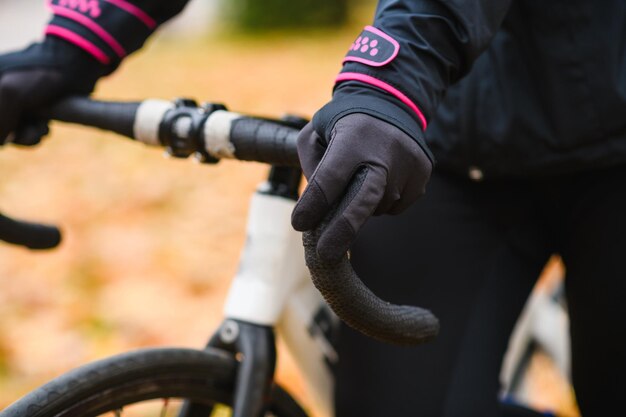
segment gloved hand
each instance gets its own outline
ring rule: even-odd
[[[63,40],[48,36],[43,43],[35,44],[21,51],[0,55],[0,146],[8,140],[23,145],[33,145],[39,143],[42,137],[48,133],[47,121],[37,116],[36,112],[63,96],[80,94],[87,95],[92,91],[98,79],[111,70],[77,47]]]
[[[312,121],[302,130],[298,139],[298,152],[302,167],[308,183],[292,214],[292,226],[299,231],[311,230],[321,222],[337,202],[343,197],[347,187],[356,171],[360,168],[367,170],[364,179],[354,194],[348,197],[349,201],[328,225],[318,241],[317,253],[322,260],[332,262],[341,258],[349,248],[359,230],[371,215],[396,214],[403,211],[425,192],[425,186],[430,177],[432,166],[430,159],[416,140],[397,127],[370,114],[355,112],[348,107],[332,102],[316,114]]]

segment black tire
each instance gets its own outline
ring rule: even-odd
[[[208,349],[203,351],[179,348],[163,348],[159,349],[146,349],[118,355],[83,366],[67,373],[28,394],[1,412],[0,417],[94,417],[144,401],[171,398],[190,399],[196,404],[205,404],[209,407],[216,404],[231,405],[237,362],[231,354],[215,349]],[[274,385],[269,412],[278,417],[306,417],[307,413],[280,387]]]

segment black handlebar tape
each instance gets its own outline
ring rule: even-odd
[[[137,102],[104,102],[92,100],[86,97],[77,97],[65,98],[52,106],[45,112],[42,115],[50,119],[93,127],[117,133],[130,138],[134,138],[134,126],[136,113],[141,103]]]
[[[58,228],[52,226],[15,220],[4,215],[0,214],[0,239],[4,241],[12,244],[24,246],[31,249],[49,249],[58,246],[61,240],[61,234]]]
[[[310,271],[313,282],[328,304],[340,319],[355,329],[368,336],[383,342],[401,345],[413,345],[420,344],[433,340],[439,332],[439,321],[430,311],[418,307],[392,304],[377,297],[361,280],[351,266],[347,254],[337,263],[325,263],[318,256],[316,247],[319,239],[325,228],[349,201],[349,197],[344,199],[315,230],[304,232],[303,237],[306,264]],[[362,169],[352,181],[345,196],[354,195],[364,181],[365,174]]]
[[[235,149],[235,157],[241,160],[256,161],[273,165],[300,167],[296,145],[299,130],[291,126],[283,125],[278,122],[258,118],[242,117],[234,120],[231,126],[230,139]]]

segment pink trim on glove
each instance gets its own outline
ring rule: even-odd
[[[94,21],[82,14],[61,6],[49,5],[54,14],[71,20],[75,21],[89,29],[111,47],[114,52],[121,58],[125,57],[127,54],[125,50],[117,40],[103,28]]]
[[[372,85],[385,91],[397,98],[415,112],[421,123],[424,131],[427,127],[427,122],[425,117],[421,111],[414,102],[409,99],[406,95],[394,87],[382,81],[371,76],[359,73],[340,73],[335,80],[338,83],[344,81],[357,81]]]
[[[124,0],[103,0],[114,5],[121,9],[122,9],[131,14],[144,23],[149,29],[154,30],[158,26],[156,21],[140,8]]]
[[[45,31],[45,35],[55,36],[63,39],[81,48],[91,55],[101,63],[107,66],[110,62],[110,58],[99,48],[95,45],[79,35],[69,30],[59,26],[53,25],[49,25]]]

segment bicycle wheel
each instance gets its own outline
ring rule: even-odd
[[[198,350],[175,348],[145,349],[119,355],[92,363],[68,372],[26,395],[0,413],[0,417],[93,417],[107,415],[119,417],[177,416],[184,400],[191,400],[194,404],[206,405],[206,417],[226,417],[230,415],[228,407],[232,401],[237,365],[237,361],[227,353],[216,349]],[[274,386],[268,416],[285,417],[306,417],[307,415],[289,395],[278,386]]]

